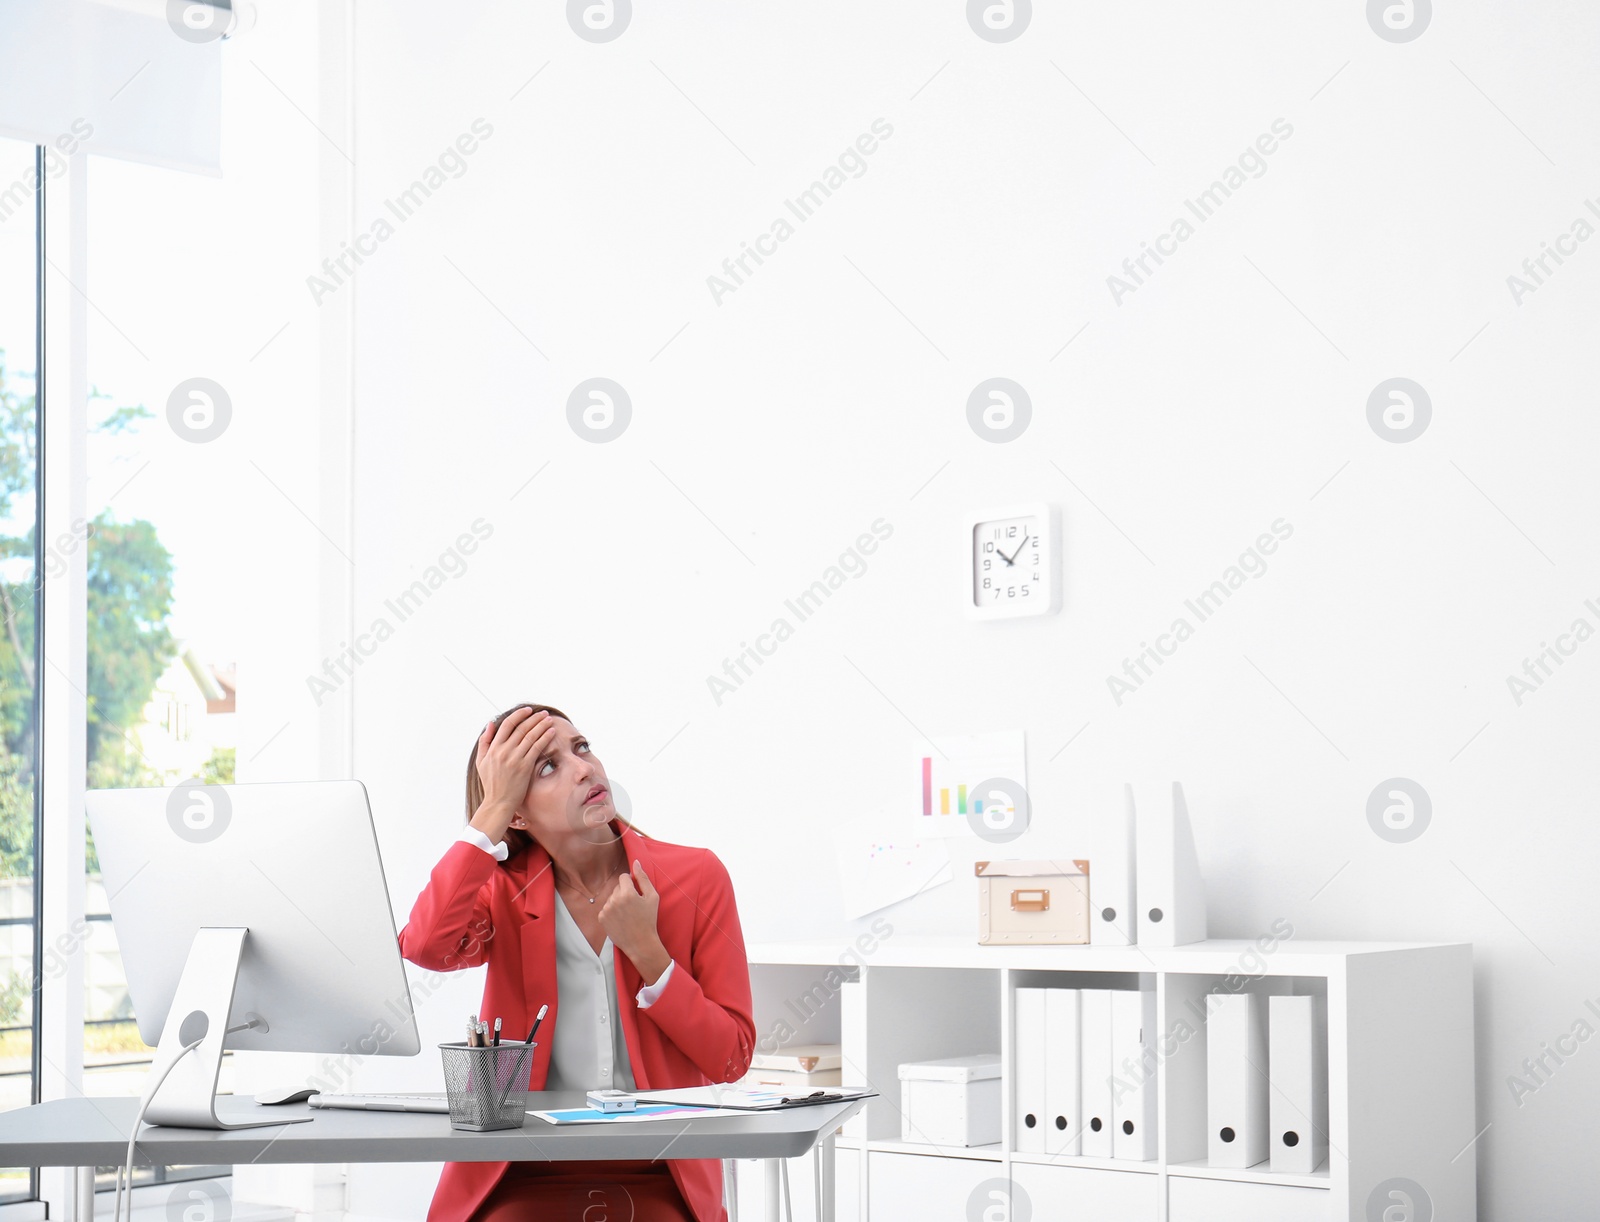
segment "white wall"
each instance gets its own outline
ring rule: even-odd
[[[356,5],[356,230],[388,215],[394,228],[336,293],[356,295],[355,623],[362,628],[480,517],[494,533],[356,672],[355,767],[375,800],[400,919],[460,821],[464,760],[486,716],[521,699],[559,703],[581,720],[652,835],[715,847],[735,876],[747,937],[845,939],[828,838],[841,825],[887,831],[913,727],[932,733],[1025,727],[1037,828],[1007,855],[1083,854],[1112,791],[1130,774],[1186,781],[1218,936],[1248,936],[1287,916],[1300,937],[1467,940],[1477,944],[1481,1217],[1570,1216],[1600,1188],[1588,1147],[1600,1084],[1600,1045],[1585,1045],[1519,1107],[1506,1080],[1578,1021],[1599,989],[1592,750],[1600,644],[1585,645],[1518,706],[1506,680],[1599,596],[1592,343],[1600,242],[1588,242],[1518,305],[1505,279],[1571,224],[1593,194],[1596,11],[1454,4],[1408,45],[1379,39],[1358,3],[1047,6],[1007,45],[977,38],[958,3],[643,6],[614,43],[581,41],[556,6],[492,2],[462,9],[388,0]],[[1064,514],[1067,600],[1059,616],[1006,624],[968,623],[958,608],[965,512],[1029,498],[1052,501]],[[894,534],[846,587],[720,706],[706,681],[879,517]],[[1279,518],[1294,530],[1267,566],[1120,705],[1106,681]],[[880,117],[894,134],[741,288],[716,303],[705,281]],[[1254,177],[1120,305],[1106,281],[1280,118],[1293,128]],[[891,911],[896,931],[973,935],[972,843],[956,847],[956,881]],[[993,375],[1020,381],[1035,406],[1029,430],[1008,445],[981,441],[964,418],[967,394]],[[1411,844],[1385,842],[1366,823],[1368,793],[1394,775],[1415,779],[1432,798],[1433,824]],[[635,414],[621,438],[597,446],[567,426],[567,393],[596,375],[625,386]],[[1399,375],[1427,388],[1433,420],[1411,443],[1381,440],[1365,417],[1369,391]],[[372,1167],[353,1179],[357,1213],[421,1218],[432,1178]],[[493,132],[403,224],[384,208],[480,118]],[[449,1037],[482,988],[473,975],[427,1003],[425,1041]],[[432,1066],[384,1065],[369,1081],[421,1085]]]

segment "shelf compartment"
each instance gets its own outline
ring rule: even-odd
[[[1327,1003],[1328,979],[1316,976],[1257,976],[1241,985],[1237,974],[1163,974],[1158,1003],[1158,1026],[1161,1041],[1159,1106],[1162,1120],[1162,1157],[1170,1167],[1208,1168],[1207,1021],[1211,1013],[1205,998],[1214,992],[1320,996]],[[1229,1169],[1229,1178],[1254,1183],[1253,1175],[1267,1170],[1268,1162],[1247,1170]],[[1321,1169],[1325,1171],[1329,1163],[1324,1159]],[[1286,1183],[1282,1177],[1269,1182]]]
[[[1025,988],[1088,990],[1092,989],[1155,994],[1157,987],[1157,974],[1152,972],[1093,972],[1030,968],[1005,972],[1005,1012],[1003,1017],[1006,1037],[1002,1063],[1003,1141],[1014,1154],[1048,1163],[1073,1156],[1018,1150],[1020,1125],[1017,1091],[1020,1083],[1017,1014],[1017,989]],[[1113,1166],[1140,1165],[1132,1159],[1118,1160],[1091,1155],[1088,1162]],[[1047,1048],[1059,1048],[1061,1036],[1047,1031]],[[1107,1063],[1112,1073],[1125,1078],[1125,1073],[1108,1058]],[[1081,1046],[1073,1051],[1081,1056]],[[1048,1139],[1039,1139],[1048,1147]],[[1159,1075],[1159,1066],[1153,1071]]]
[[[868,1142],[897,1142],[901,1140],[901,1086],[898,1069],[902,1063],[1001,1051],[1000,973],[970,968],[882,967],[874,964],[866,971],[867,1085],[880,1093],[865,1107]]]
[[[757,1051],[771,1053],[791,1044],[840,1044],[841,1035],[841,985],[860,980],[860,968],[824,962],[813,964],[751,964],[752,1012],[757,1034]]]

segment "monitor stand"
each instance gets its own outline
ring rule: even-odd
[[[173,998],[152,1068],[152,1081],[162,1081],[143,1114],[146,1122],[155,1125],[224,1130],[274,1126],[312,1119],[306,1116],[277,1116],[267,1119],[236,1122],[220,1120],[215,1111],[216,1088],[232,1004],[247,928],[204,927],[197,931]],[[265,1021],[258,1018],[231,1030],[265,1029]],[[186,1055],[184,1047],[204,1036],[202,1043]],[[164,1080],[160,1076],[171,1067]]]

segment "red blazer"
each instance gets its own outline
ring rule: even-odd
[[[620,949],[613,955],[619,1008],[633,1075],[640,1089],[661,1089],[736,1081],[747,1072],[756,1045],[748,964],[730,876],[713,851],[653,840],[613,819],[612,827],[621,829],[630,864],[637,857],[659,893],[657,931],[675,964],[666,988],[652,1007],[640,1009],[633,998],[645,982]],[[541,1004],[550,1005],[533,1058],[529,1087],[539,1091],[547,1080],[553,1025],[560,1021],[557,991],[554,904],[558,902],[548,853],[535,843],[503,864],[477,846],[457,841],[442,856],[398,937],[403,957],[421,967],[441,971],[488,965],[480,1015],[501,1016],[514,1038],[524,1038]],[[446,1163],[427,1217],[429,1222],[466,1222],[490,1193],[509,1163]],[[697,1222],[726,1222],[720,1161],[715,1159],[667,1160],[671,1174]]]

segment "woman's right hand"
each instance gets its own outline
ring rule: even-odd
[[[501,842],[528,790],[536,763],[553,739],[556,730],[549,712],[522,707],[515,710],[497,725],[489,723],[480,736],[476,751],[476,767],[483,785],[484,797],[470,824],[484,833],[494,843]]]

